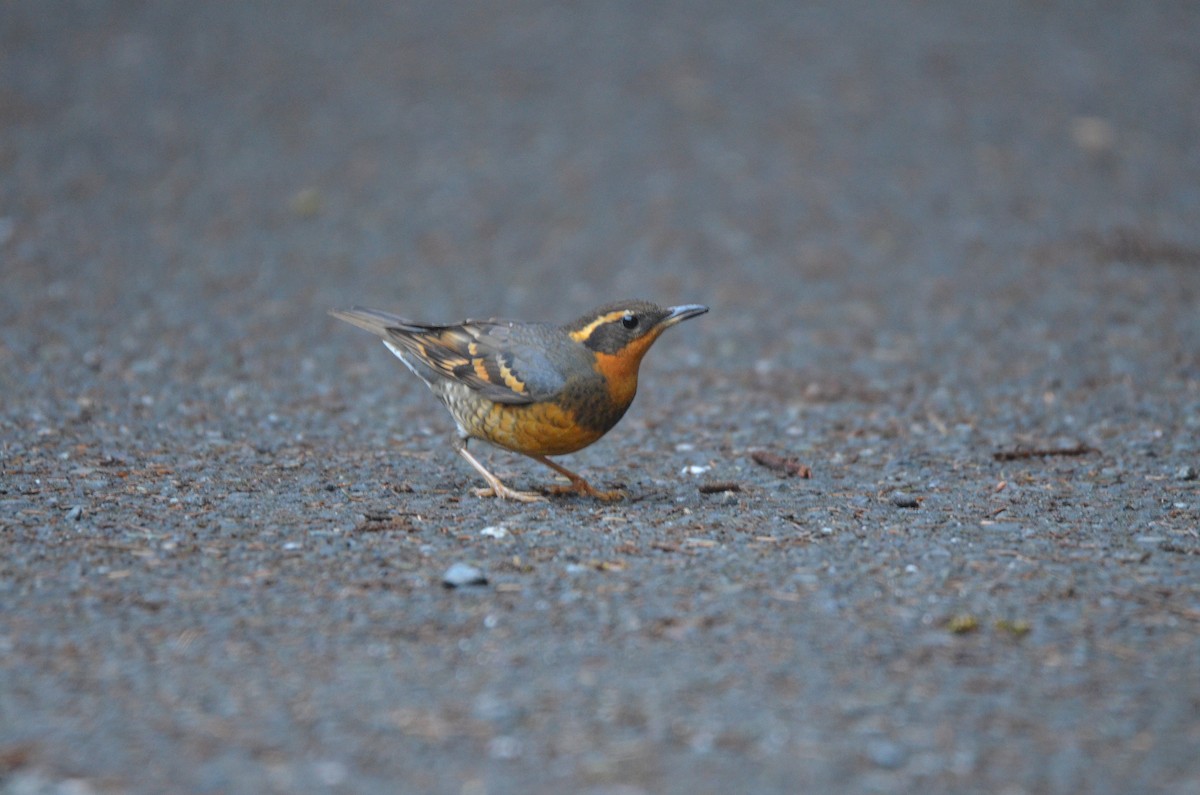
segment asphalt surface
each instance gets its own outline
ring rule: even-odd
[[[212,792],[651,793],[804,792],[1200,793],[1200,7],[1194,3],[704,2],[121,3],[21,0],[0,7],[0,793]],[[613,433],[563,463],[631,496],[619,505],[574,498],[523,506],[472,497],[479,478],[449,449],[450,420],[429,393],[374,340],[326,316],[326,309],[361,303],[432,321],[496,315],[563,321],[622,296],[711,305],[713,311],[666,334],[646,359],[638,401]],[[486,458],[509,485],[527,489],[552,482],[543,467],[499,451]],[[457,562],[479,568],[487,584],[445,589],[442,576]]]

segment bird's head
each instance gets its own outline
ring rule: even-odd
[[[684,305],[672,307],[661,307],[648,301],[630,300],[609,304],[592,311],[565,327],[570,337],[592,351],[596,360],[596,369],[608,379],[615,391],[630,390],[629,399],[636,388],[638,368],[646,352],[663,331],[683,321],[707,312],[709,307],[701,305]]]

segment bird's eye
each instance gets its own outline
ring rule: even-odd
[[[622,323],[625,328],[630,330],[634,329],[638,326],[639,318],[635,315],[627,312],[622,319]]]

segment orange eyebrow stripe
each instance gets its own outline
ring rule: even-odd
[[[625,310],[618,310],[600,316],[581,329],[570,333],[570,337],[577,342],[584,343],[598,327],[607,323],[623,318],[626,313]]]

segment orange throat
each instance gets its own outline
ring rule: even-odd
[[[657,338],[658,334],[650,334],[632,342],[616,354],[595,353],[595,369],[605,378],[610,397],[614,403],[624,407],[631,403],[636,393],[640,364],[646,352]]]

